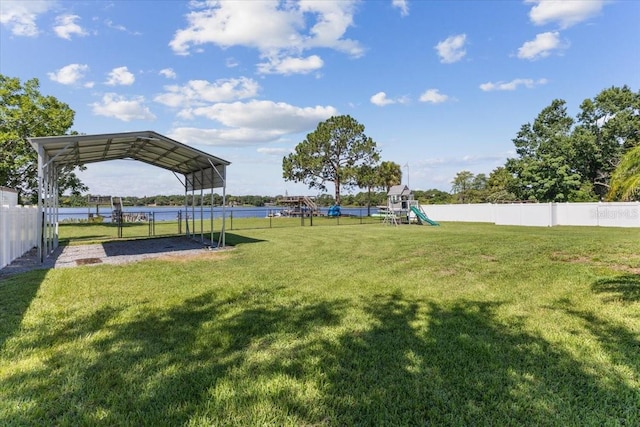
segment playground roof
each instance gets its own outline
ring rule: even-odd
[[[389,196],[398,195],[410,195],[411,193],[410,189],[405,185],[396,185],[389,188],[388,194]]]
[[[86,135],[71,135],[27,138],[37,152],[43,155],[46,165],[53,163],[59,166],[72,166],[112,160],[127,159],[136,160],[178,173],[185,175],[189,190],[196,190],[223,187],[226,176],[226,168],[230,162],[191,147],[153,131],[139,131],[133,132]]]

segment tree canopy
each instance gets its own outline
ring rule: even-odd
[[[340,191],[342,186],[353,186],[357,184],[359,170],[364,164],[372,167],[379,161],[380,155],[372,138],[364,134],[364,126],[348,115],[332,117],[318,124],[316,130],[308,134],[305,140],[296,145],[294,152],[283,158],[283,178],[288,181],[301,182],[311,187],[326,192],[326,182],[332,182],[335,187],[335,202],[340,205]]]
[[[390,161],[383,161],[376,168],[376,173],[378,177],[378,188],[384,189],[388,193],[391,187],[395,185],[400,185],[402,181],[402,170],[400,165],[394,162]]]
[[[585,99],[575,120],[568,115],[565,100],[557,99],[541,111],[533,122],[523,125],[514,140],[517,157],[508,159],[505,168],[514,177],[508,188],[518,199],[543,202],[554,201],[575,201],[602,200],[608,193],[610,197],[620,197],[620,193],[610,191],[612,175],[628,151],[640,144],[640,92],[633,92],[628,86],[607,88],[592,99]]]
[[[37,154],[30,145],[26,138],[67,134],[73,123],[75,113],[68,105],[51,96],[45,96],[40,93],[38,79],[32,79],[21,84],[20,80],[0,74],[0,185],[18,190],[20,199],[36,203],[38,186],[37,173]],[[75,191],[86,191],[86,187],[81,182],[73,171],[74,167],[65,167],[59,173],[59,189],[61,193],[68,189]]]

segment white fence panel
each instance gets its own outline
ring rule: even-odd
[[[640,203],[633,204],[625,203],[609,203],[599,205],[596,209],[595,214],[597,218],[598,225],[612,227],[640,227]]]
[[[496,219],[495,223],[499,225],[542,226],[553,226],[553,215],[552,204],[548,203],[542,204],[501,204],[495,205],[496,215]]]
[[[562,225],[587,226],[598,226],[597,213],[598,206],[601,203],[562,203],[558,204],[555,204],[556,214],[556,225]]]
[[[0,206],[0,268],[4,267],[37,245],[37,220],[38,210],[37,206]]]
[[[490,204],[459,204],[437,205],[421,205],[421,207],[430,219],[437,221],[468,222],[495,222],[494,205]]]
[[[438,205],[421,205],[422,209],[426,212],[429,217],[437,221],[466,222],[488,222],[500,225],[545,226],[565,225],[572,226],[640,227],[640,202],[623,202],[601,203],[596,202],[592,203],[524,203],[502,204],[460,204]]]

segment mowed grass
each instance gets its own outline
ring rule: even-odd
[[[189,258],[174,257],[118,266],[105,265],[31,272],[0,281],[0,425],[242,425],[560,425],[640,425],[640,229],[563,227],[549,228],[504,227],[480,224],[445,223],[440,227],[367,225],[347,227],[297,227],[237,231],[226,237],[236,248]]]
[[[300,227],[305,226],[367,225],[372,224],[379,225],[383,223],[383,218],[367,216],[321,217],[275,217],[259,218],[255,217],[235,218],[228,216],[225,225],[226,231],[250,230],[254,229]],[[118,238],[118,228],[116,224],[108,223],[62,223],[59,227],[60,240],[62,244],[85,244]],[[132,239],[175,235],[187,233],[184,221],[180,227],[177,221],[158,221],[151,225],[146,222],[125,223],[122,228],[122,238]],[[189,221],[189,231],[195,235],[210,234],[212,228],[217,233],[222,227],[222,218],[216,217],[212,223],[210,219]]]

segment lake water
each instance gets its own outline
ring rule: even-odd
[[[139,206],[137,207],[124,207],[123,212],[133,217],[137,217],[145,220],[153,216],[156,221],[172,221],[177,220],[180,211],[185,218],[185,211],[184,207],[171,206]],[[59,208],[59,218],[61,222],[71,222],[81,220],[87,220],[90,215],[95,216],[97,212],[107,222],[111,222],[112,210],[107,206],[103,206],[97,211],[95,206],[90,208]],[[282,207],[271,207],[227,207],[225,210],[227,217],[233,216],[235,218],[263,218],[280,214],[288,208]],[[188,208],[187,213],[189,217],[208,219],[211,217],[211,207],[203,207],[202,211],[198,206],[194,209]],[[340,212],[344,215],[367,216],[367,207],[343,207]],[[223,207],[213,207],[213,214],[214,218],[222,218]],[[322,214],[326,215],[329,208],[318,208]],[[377,207],[371,207],[371,214],[377,213]]]

